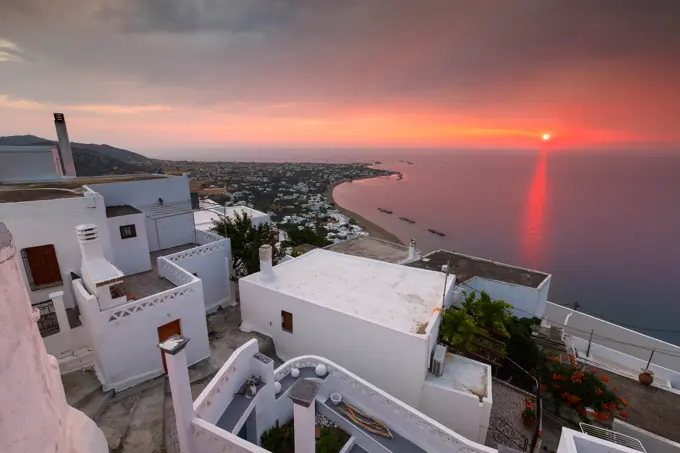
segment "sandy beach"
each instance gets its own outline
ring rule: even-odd
[[[342,182],[339,182],[332,185],[327,189],[326,194],[328,201],[335,204],[337,210],[344,215],[355,220],[357,224],[363,228],[370,236],[403,245],[403,243],[397,236],[390,232],[357,214],[339,205],[333,198],[333,190],[341,184],[349,183],[347,180]],[[369,178],[357,178],[360,179],[371,179]]]

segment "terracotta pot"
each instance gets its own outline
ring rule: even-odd
[[[531,427],[533,426],[535,422],[535,418],[533,418],[526,416],[523,412],[521,416],[522,418],[523,424],[527,427]]]
[[[649,386],[653,383],[653,375],[647,371],[643,371],[643,372],[639,374],[639,381],[642,385]]]

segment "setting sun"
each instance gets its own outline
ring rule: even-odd
[[[550,134],[546,133],[542,135],[542,139],[545,141],[547,141],[551,138]]]

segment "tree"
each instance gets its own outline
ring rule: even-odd
[[[478,325],[486,330],[493,335],[505,338],[509,336],[505,326],[510,322],[512,315],[512,305],[500,300],[492,300],[485,291],[481,291],[479,298],[476,299],[475,291],[468,295],[466,293],[466,299],[462,304],[465,309],[470,315],[474,317]]]
[[[214,230],[222,236],[230,238],[231,242],[233,277],[238,278],[260,271],[259,254],[259,248],[263,245],[272,245],[272,257],[274,264],[283,256],[284,252],[276,246],[278,242],[278,231],[274,229],[270,223],[263,223],[254,228],[251,217],[247,214],[236,211],[234,218],[224,217],[214,221]]]

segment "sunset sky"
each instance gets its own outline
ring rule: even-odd
[[[107,143],[139,151],[200,147],[446,147],[523,148],[548,143],[555,148],[680,148],[680,0],[492,0],[36,0],[1,0],[0,5],[0,135],[30,133],[54,139],[51,112],[65,112],[72,141]],[[552,136],[546,143],[541,138],[546,132]]]

